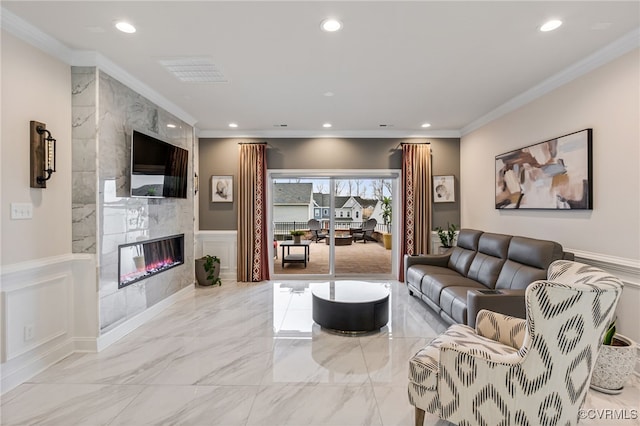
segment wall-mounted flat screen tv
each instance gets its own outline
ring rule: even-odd
[[[188,151],[149,135],[134,130],[132,134],[131,153],[131,197],[161,198],[170,197],[181,198],[187,198],[188,156]]]

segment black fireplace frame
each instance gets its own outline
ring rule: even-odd
[[[184,234],[177,234],[173,235],[167,236],[157,238],[118,245],[118,289],[121,289],[135,283],[149,278],[184,264],[185,253],[184,250]],[[121,280],[122,276],[121,265],[121,257],[122,249],[128,247],[139,245],[151,244],[160,241],[170,240],[175,238],[179,243],[179,250],[182,255],[182,259],[173,264],[162,269],[130,280],[123,283]]]

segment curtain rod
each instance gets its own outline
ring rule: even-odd
[[[242,145],[268,145],[268,143],[266,142],[240,142],[237,144]]]
[[[396,150],[400,147],[406,145],[430,145],[430,142],[401,142],[393,149]]]

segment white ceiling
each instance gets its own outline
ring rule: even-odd
[[[283,1],[224,1],[102,1],[2,1],[2,7],[75,51],[96,51],[193,118],[201,135],[368,135],[435,135],[460,132],[528,90],[640,28],[640,2],[585,1],[484,2],[384,1]],[[158,61],[189,57],[209,57],[229,81],[225,83],[183,83],[169,73]],[[320,22],[327,17],[336,17],[344,23],[344,29],[337,33],[320,32]],[[561,18],[565,24],[554,32],[542,33],[536,29],[549,18]],[[129,36],[114,29],[113,23],[122,18],[136,25],[138,32]],[[330,132],[322,128],[324,121],[334,124]],[[433,125],[426,131],[419,126],[426,121]],[[238,122],[238,129],[229,129],[228,122]]]

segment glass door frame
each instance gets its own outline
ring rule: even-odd
[[[266,197],[268,207],[267,211],[268,235],[268,241],[273,241],[274,235],[273,224],[273,179],[280,179],[309,178],[330,179],[330,229],[335,229],[335,205],[334,180],[347,179],[390,179],[392,184],[392,212],[400,212],[400,202],[399,181],[402,170],[394,169],[321,169],[317,170],[295,169],[267,169]],[[400,241],[399,234],[399,225],[402,215],[394,214],[392,218],[391,231],[392,235],[391,274],[335,274],[335,246],[334,241],[330,239],[329,262],[329,270],[327,274],[297,274],[293,275],[283,274],[274,275],[274,261],[269,262],[270,275],[271,279],[282,280],[320,280],[344,278],[397,279],[399,260],[397,255]],[[274,259],[275,254],[273,245],[268,243],[269,253],[269,259]]]

